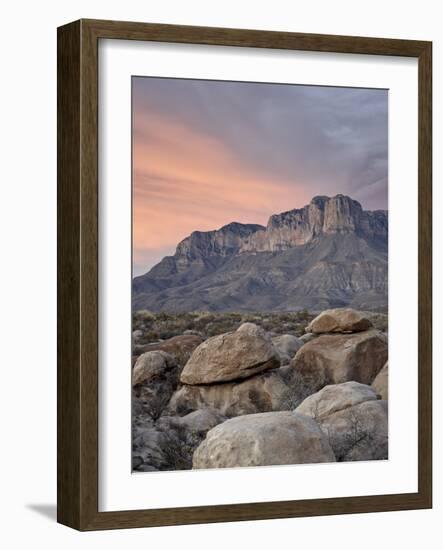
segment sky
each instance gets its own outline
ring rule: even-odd
[[[133,275],[145,273],[165,256],[174,254],[176,245],[193,231],[213,230],[233,221],[266,225],[269,215],[305,206],[316,195],[346,194],[359,201],[366,210],[387,209],[388,147],[388,90],[276,84],[139,77],[132,77],[133,119]]]

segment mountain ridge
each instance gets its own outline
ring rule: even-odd
[[[149,309],[156,311],[210,310],[214,311],[237,310],[257,311],[263,308],[271,310],[300,309],[307,308],[313,310],[350,305],[383,310],[387,308],[387,270],[388,214],[385,210],[365,211],[359,202],[340,194],[333,197],[316,196],[305,207],[271,215],[266,226],[232,222],[210,232],[195,231],[178,243],[175,254],[164,258],[148,272],[133,279],[133,305],[135,309]]]

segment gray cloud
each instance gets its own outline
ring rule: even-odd
[[[366,209],[387,208],[388,148],[388,91],[384,90],[209,81],[135,77],[133,81],[134,103],[135,111],[153,109],[158,113],[170,116],[223,143],[232,153],[266,174],[286,180],[301,183],[309,190],[309,195],[345,193],[360,201]]]

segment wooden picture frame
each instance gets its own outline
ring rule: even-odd
[[[431,370],[432,320],[432,219],[431,158],[432,130],[432,43],[423,41],[321,35],[94,20],[80,20],[58,28],[58,522],[80,530],[90,530],[265,519],[427,508],[432,507],[432,374]],[[98,512],[98,184],[98,43],[100,39],[132,40],[342,53],[413,57],[418,59],[419,111],[419,162],[418,171],[419,193],[419,364],[418,389],[419,416],[418,465],[418,492],[413,493],[224,505],[108,512]]]

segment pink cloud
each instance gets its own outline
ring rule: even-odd
[[[243,161],[241,157],[220,141],[168,117],[145,112],[134,113],[133,164],[134,202],[133,230],[134,240],[134,263],[140,265],[146,262],[146,270],[153,265],[148,259],[155,258],[169,250],[172,254],[177,243],[195,230],[213,230],[232,221],[266,224],[269,215],[303,205],[311,198],[300,182],[271,179]]]

